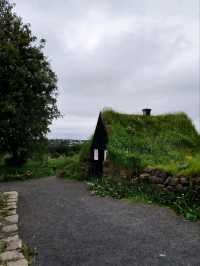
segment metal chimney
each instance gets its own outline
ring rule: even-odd
[[[143,115],[146,116],[150,116],[151,114],[152,109],[146,108],[141,111],[143,111]]]

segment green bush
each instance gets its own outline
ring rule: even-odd
[[[52,157],[56,158],[62,156],[72,156],[79,153],[82,147],[82,142],[73,143],[73,145],[70,140],[60,139],[50,139],[52,140],[48,140],[47,145],[47,150],[50,157]]]
[[[80,160],[79,155],[73,155],[75,156],[67,157],[64,166],[59,168],[58,172],[57,173],[58,176],[62,177],[67,179],[80,180],[82,179],[80,165]]]
[[[23,166],[14,167],[10,167],[4,164],[0,164],[0,181],[22,180],[26,180],[26,179],[43,177],[48,176],[56,175],[57,171],[65,166],[67,162],[67,157],[63,156],[59,156],[61,157],[54,159],[47,157],[42,160],[33,160],[29,159]]]

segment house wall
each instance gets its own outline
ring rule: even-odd
[[[106,128],[103,121],[101,114],[102,113],[100,113],[95,131],[92,142],[91,147],[90,154],[89,171],[89,175],[92,176],[102,176],[103,174],[103,164],[105,157],[105,151],[107,150],[107,146],[108,138]]]
[[[114,165],[112,161],[108,160],[106,160],[103,164],[103,176],[115,177],[113,178],[118,179],[122,179],[127,181],[133,178],[133,172],[129,169],[115,164]]]

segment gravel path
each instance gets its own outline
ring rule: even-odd
[[[174,265],[195,266],[200,266],[200,223],[194,223],[186,221],[182,218],[177,216],[169,209],[151,205],[135,204],[108,198],[102,198],[90,195],[84,183],[63,180],[53,177],[23,182],[0,183],[0,190],[17,190],[19,194],[20,235],[26,243],[37,250],[38,254],[34,266],[103,266],[107,265],[144,266],[170,266]]]

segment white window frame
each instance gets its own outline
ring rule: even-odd
[[[106,150],[104,150],[104,161],[108,160],[107,159],[108,151]]]
[[[98,161],[99,159],[99,150],[98,149],[94,149],[94,161]]]

